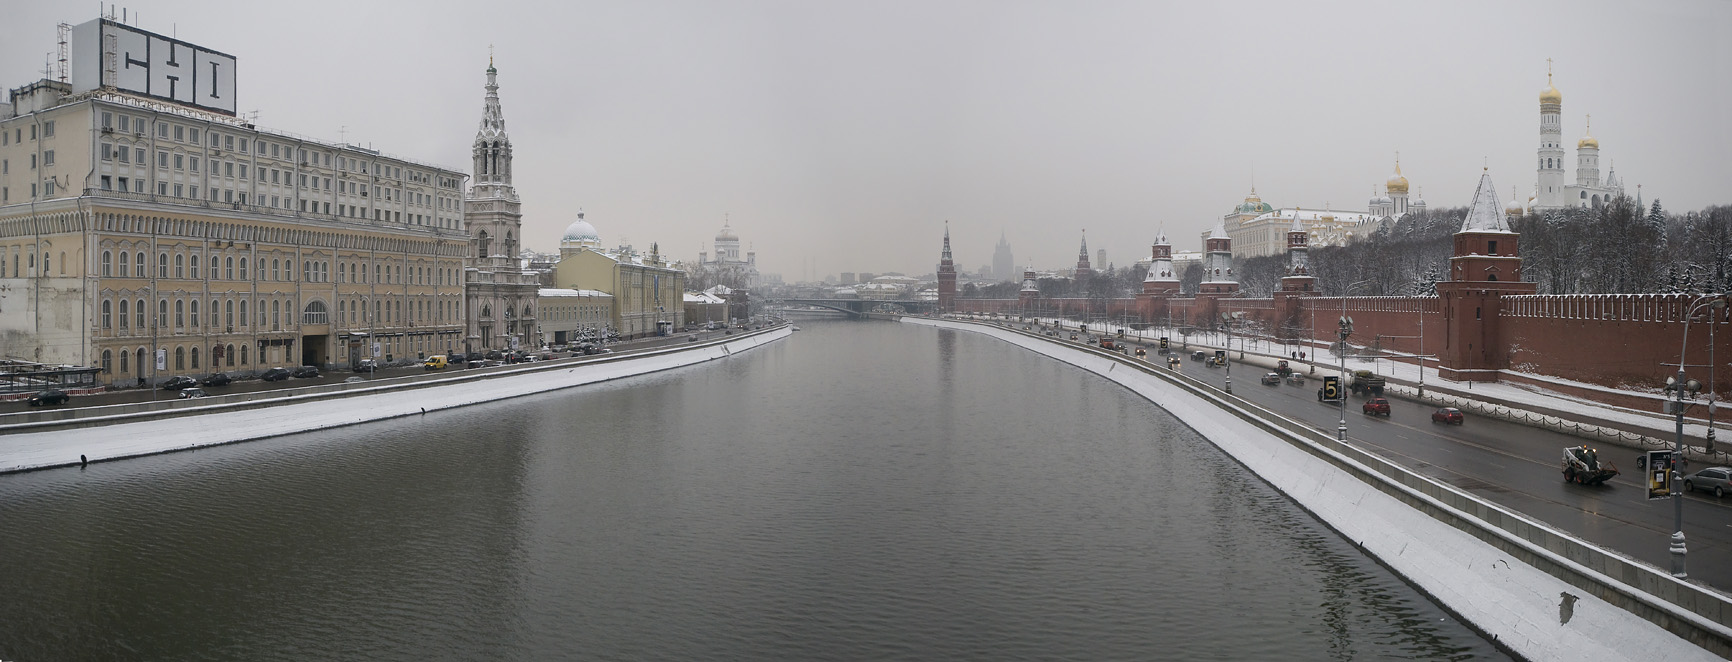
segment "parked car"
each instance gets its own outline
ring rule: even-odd
[[[434,355],[427,358],[423,363],[424,370],[442,370],[448,367],[448,363],[446,355]]]
[[[200,388],[194,387],[180,390],[178,397],[181,399],[186,399],[203,398],[208,397],[208,394]]]
[[[274,381],[280,381],[288,379],[291,373],[287,368],[276,367],[267,370],[260,375],[260,379],[267,382]]]
[[[218,372],[208,376],[201,382],[206,386],[225,386],[231,383],[232,379],[226,373]]]
[[[1435,423],[1455,424],[1460,425],[1464,423],[1464,414],[1459,409],[1451,407],[1446,407],[1438,409],[1432,413],[1431,420]]]
[[[66,392],[56,389],[48,389],[35,393],[29,397],[27,403],[30,406],[49,406],[66,404],[69,400],[70,396]]]
[[[291,376],[297,378],[316,378],[320,376],[318,369],[314,366],[297,366],[290,371]]]
[[[197,386],[198,384],[197,380],[191,377],[183,376],[176,376],[164,381],[160,387],[164,390],[180,390]]]
[[[1705,468],[1686,478],[1683,483],[1685,492],[1692,492],[1698,489],[1712,492],[1717,498],[1722,497],[1732,486],[1732,468],[1721,466]]]
[[[1362,405],[1362,412],[1367,415],[1382,415],[1387,417],[1391,415],[1391,409],[1389,401],[1383,397],[1374,397]]]
[[[1271,372],[1263,375],[1260,380],[1263,385],[1279,385],[1281,381],[1281,376],[1279,373]]]
[[[370,358],[364,358],[366,359],[361,359],[357,365],[357,370],[362,371],[375,370],[379,367],[377,360]]]

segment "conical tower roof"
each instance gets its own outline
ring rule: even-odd
[[[1489,172],[1484,172],[1463,223],[1461,232],[1498,232],[1507,233],[1511,232],[1498,199],[1495,186],[1489,176]]]

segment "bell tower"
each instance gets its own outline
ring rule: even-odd
[[[946,221],[941,258],[937,273],[938,285],[938,305],[941,311],[946,312],[954,310],[954,301],[956,293],[956,281],[957,277],[952,256],[948,225]]]

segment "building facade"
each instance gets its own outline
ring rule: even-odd
[[[538,292],[539,327],[542,345],[562,345],[596,338],[612,320],[612,296],[602,291],[555,288],[541,288]]]
[[[471,236],[464,281],[468,324],[464,341],[466,351],[532,348],[541,341],[536,304],[541,284],[536,273],[528,269],[520,256],[522,205],[512,182],[512,147],[498,94],[497,72],[490,59],[486,80],[483,117],[472,145],[474,180],[467,193],[463,216]]]
[[[622,337],[641,337],[684,327],[686,323],[685,292],[687,283],[685,269],[664,260],[655,246],[646,254],[635,251],[629,246],[603,250],[596,228],[583,218],[580,211],[578,220],[568,227],[561,241],[561,259],[554,269],[554,278],[558,288],[603,293],[610,296],[608,314],[602,330],[615,332]]]
[[[346,366],[372,355],[376,343],[380,358],[414,357],[460,346],[464,319],[461,278],[465,246],[461,172],[344,144],[323,142],[264,129],[222,112],[150,98],[110,85],[78,85],[46,80],[12,90],[7,104],[0,105],[0,330],[0,354],[32,361],[99,367],[100,383],[129,385],[221,371],[247,372],[288,365]],[[99,18],[100,29],[116,27]]]

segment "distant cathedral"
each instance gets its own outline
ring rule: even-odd
[[[718,283],[734,289],[748,289],[759,285],[761,277],[757,269],[755,251],[748,249],[742,258],[739,236],[731,229],[731,222],[725,219],[724,226],[714,237],[714,259],[706,252],[700,252],[697,269],[703,274],[705,282]]]

